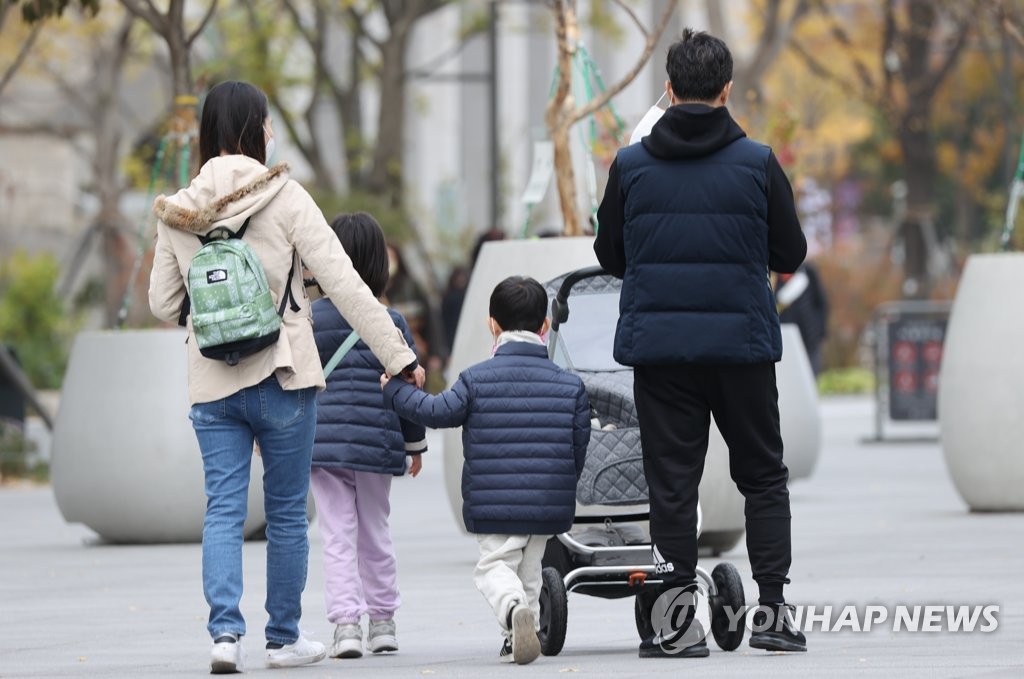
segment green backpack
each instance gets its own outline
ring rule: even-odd
[[[279,336],[282,316],[290,299],[293,312],[300,310],[290,290],[295,267],[293,262],[279,308],[275,308],[264,270],[254,251],[242,238],[249,224],[248,217],[236,233],[222,226],[215,228],[205,236],[197,236],[202,245],[191,260],[187,282],[187,291],[179,321],[183,324],[185,317],[191,313],[193,333],[201,354],[205,357],[224,361],[230,366],[236,365],[242,357],[248,356],[276,343]]]

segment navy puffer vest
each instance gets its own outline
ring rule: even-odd
[[[705,157],[664,160],[655,157],[639,143],[620,150],[617,157],[625,206],[624,241],[627,268],[623,281],[614,350],[615,359],[626,366],[689,363],[751,363],[779,361],[783,349],[775,301],[768,277],[767,166],[770,148],[743,137]]]

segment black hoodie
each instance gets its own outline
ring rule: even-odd
[[[651,155],[662,160],[705,158],[746,135],[724,107],[713,107],[701,104],[681,104],[670,107],[648,135],[640,141]],[[768,160],[767,177],[769,268],[780,273],[790,273],[796,271],[806,254],[806,243],[796,211],[791,185],[775,155],[771,153]],[[621,190],[618,164],[612,162],[604,196],[598,211],[598,230],[594,245],[599,262],[606,271],[620,278],[624,276],[627,263],[624,248],[624,198]]]

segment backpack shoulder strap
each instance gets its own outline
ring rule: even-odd
[[[328,362],[324,367],[323,372],[325,380],[330,375],[344,357],[359,340],[361,338],[354,329],[339,347]]]

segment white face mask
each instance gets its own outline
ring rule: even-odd
[[[630,145],[639,141],[645,136],[650,134],[654,126],[663,115],[664,111],[659,105],[666,95],[664,92],[655,105],[651,106],[639,122],[632,133],[629,140]]]
[[[268,134],[269,138],[266,144],[265,163],[268,167],[276,147],[275,141],[274,137]],[[264,128],[266,132],[266,128],[264,127]]]

